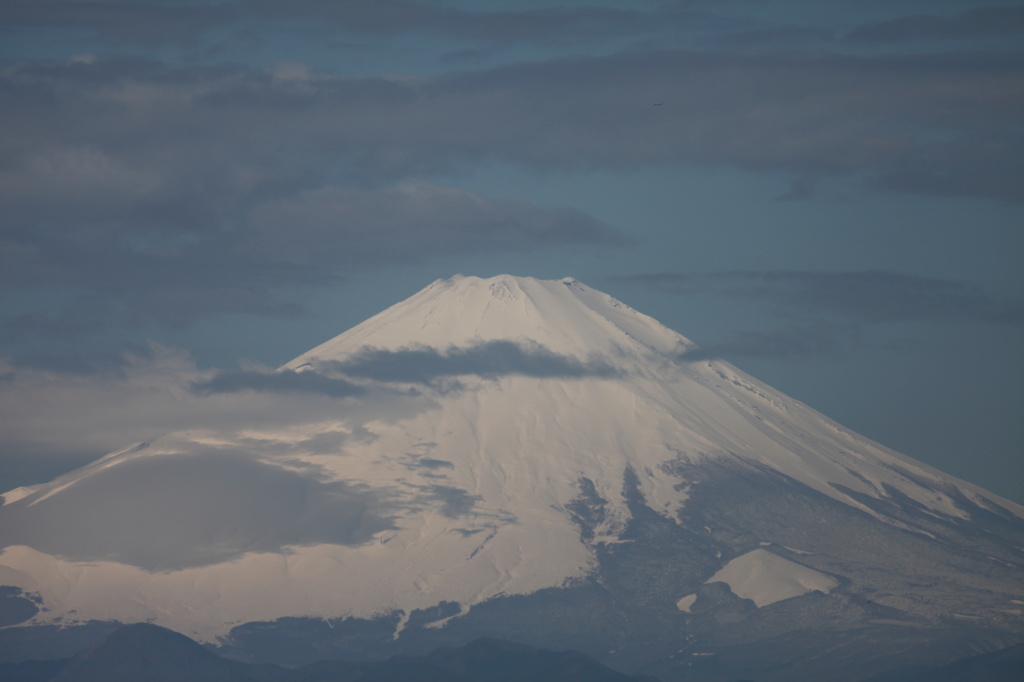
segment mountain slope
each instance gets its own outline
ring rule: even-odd
[[[323,387],[338,416],[285,428],[179,432],[120,452],[45,485],[10,496],[0,511],[0,582],[33,595],[46,608],[27,623],[150,620],[255,659],[276,650],[270,634],[292,643],[291,662],[355,652],[385,654],[461,643],[482,634],[585,651],[632,671],[657,660],[656,673],[728,675],[776,658],[779,670],[825,647],[825,674],[849,656],[871,661],[960,641],[963,656],[1014,643],[1022,633],[1024,508],[862,438],[723,362],[687,359],[693,343],[639,312],[574,280],[547,281],[502,276],[443,280],[281,367],[278,379]],[[290,627],[314,634],[308,653],[286,633]]]

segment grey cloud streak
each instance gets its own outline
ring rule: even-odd
[[[658,7],[613,8],[599,3],[532,9],[462,9],[442,2],[399,0],[301,0],[286,3],[269,0],[244,0],[232,2],[195,1],[186,3],[125,1],[7,0],[1,22],[8,27],[79,30],[120,45],[197,44],[205,38],[218,45],[210,29],[240,28],[258,36],[268,23],[284,22],[309,34],[391,39],[402,35],[429,35],[464,41],[468,45],[500,47],[518,44],[579,44],[620,39],[673,42],[683,35],[704,37],[725,46],[774,45],[785,47],[807,44],[902,44],[922,41],[973,40],[1010,37],[1023,31],[1021,9],[1009,6],[977,7],[948,16],[921,13],[847,27],[822,28],[789,23],[781,25],[713,13],[720,7],[712,2],[702,10],[699,3],[671,3]]]
[[[231,311],[294,317],[301,308],[275,295],[275,287],[319,285],[344,278],[348,271],[386,263],[420,261],[433,255],[501,250],[523,251],[569,244],[620,244],[626,241],[588,214],[571,209],[539,207],[524,201],[488,197],[467,190],[408,180],[395,186],[367,187],[324,183],[319,159],[305,159],[314,167],[290,171],[288,161],[273,157],[254,161],[245,140],[186,141],[173,133],[164,141],[140,140],[117,152],[99,151],[100,146],[123,147],[114,135],[101,142],[68,142],[62,151],[40,140],[39,149],[8,137],[12,153],[0,176],[10,220],[0,229],[2,286],[61,286],[85,289],[57,319],[30,313],[8,319],[7,333],[67,333],[102,325],[119,316],[180,326],[198,317]],[[175,123],[154,121],[153,130],[173,128]],[[82,315],[84,300],[95,312]],[[169,154],[175,159],[168,165],[159,158]]]
[[[500,340],[479,343],[466,347],[454,347],[442,350],[428,347],[414,347],[392,350],[368,347],[342,361],[313,361],[316,369],[307,371],[252,369],[220,371],[189,384],[190,391],[201,396],[249,392],[276,394],[301,393],[337,398],[365,396],[370,390],[347,379],[405,383],[432,384],[437,380],[472,375],[489,378],[513,375],[547,378],[617,377],[619,373],[614,367],[600,360],[585,361],[555,353],[538,345]]]
[[[848,42],[874,44],[897,43],[910,43],[922,41],[972,40],[1011,37],[1024,34],[1024,8],[1008,6],[992,6],[972,9],[948,17],[926,14],[909,15],[885,21],[862,24],[849,31],[844,37]]]
[[[657,13],[612,8],[598,4],[573,8],[550,8],[531,10],[472,11],[435,3],[398,0],[378,0],[369,3],[358,0],[300,0],[283,4],[269,0],[258,0],[250,4],[255,12],[271,17],[291,19],[305,17],[331,23],[335,29],[358,34],[389,36],[405,33],[426,33],[489,43],[507,43],[558,40],[620,34],[635,24],[654,19]]]
[[[8,26],[83,30],[120,43],[146,44],[189,43],[197,39],[204,31],[239,18],[238,5],[234,3],[212,2],[186,2],[170,3],[111,0],[5,0],[2,12],[2,23]]]
[[[248,451],[288,453],[296,447],[319,450],[336,448],[347,437],[362,437],[361,421],[381,411],[406,416],[428,407],[431,401],[395,391],[365,392],[340,378],[319,376],[267,375],[271,372],[255,369],[222,372],[198,369],[192,357],[182,351],[155,345],[147,353],[129,354],[117,361],[107,357],[71,359],[70,368],[41,357],[28,364],[0,362],[0,439],[5,445],[0,487],[13,481],[41,482],[134,442],[150,441],[161,434],[214,429],[226,433],[272,430],[304,424],[310,434],[319,434],[306,444],[246,441]]]
[[[738,271],[717,273],[655,273],[626,276],[616,279],[639,283],[677,294],[716,294],[774,300],[781,306],[835,313],[855,321],[874,323],[913,320],[935,321],[958,320],[1000,324],[1024,324],[1024,302],[994,297],[974,285],[947,279],[923,277],[887,271],[818,272],[810,271]]]
[[[320,363],[322,369],[352,377],[387,382],[406,382],[428,384],[439,378],[475,375],[490,378],[513,375],[547,378],[615,377],[619,374],[613,366],[599,360],[583,361],[554,353],[540,346],[519,344],[509,341],[489,341],[462,348],[451,348],[444,350],[426,347],[391,350],[368,348],[343,361]]]
[[[289,370],[271,371],[239,370],[218,372],[214,377],[191,383],[191,390],[200,395],[211,395],[219,393],[237,393],[246,391],[276,393],[309,393],[338,398],[365,395],[366,389],[341,379],[333,378],[314,372],[297,372]]]
[[[1024,301],[995,296],[970,283],[884,271],[819,272],[815,271],[736,271],[704,273],[648,273],[613,278],[619,281],[640,284],[681,296],[709,295],[761,300],[770,303],[781,323],[770,328],[738,330],[682,354],[679,359],[686,362],[710,359],[747,357],[797,360],[838,355],[851,346],[863,343],[871,326],[889,323],[966,323],[1017,326],[1024,324]],[[905,348],[907,341],[885,341],[886,348]]]
[[[368,159],[337,136],[346,128],[345,110],[368,100],[382,103],[411,95],[408,86],[377,79],[282,80],[271,74],[240,68],[170,68],[142,60],[110,59],[93,62],[16,67],[0,75],[0,87],[13,97],[8,126],[0,137],[0,189],[7,218],[0,231],[0,287],[60,286],[83,291],[55,318],[35,313],[9,318],[7,333],[66,333],[101,326],[119,318],[181,326],[198,317],[230,312],[294,317],[302,309],[277,295],[278,287],[320,285],[344,278],[348,271],[388,263],[418,261],[435,255],[500,250],[523,251],[569,244],[621,244],[625,240],[587,213],[567,208],[548,208],[412,179],[367,184],[342,177]],[[97,314],[81,317],[81,300],[90,301]]]
[[[188,209],[197,218],[222,210],[219,201],[237,202],[258,187],[276,197],[326,184],[310,179],[329,170],[354,179],[385,181],[502,158],[543,168],[620,168],[673,162],[726,163],[750,169],[884,177],[894,172],[924,174],[937,161],[968,163],[979,172],[981,160],[967,154],[977,139],[1000,142],[982,150],[993,168],[983,176],[1019,169],[1015,155],[1021,140],[1014,130],[1024,98],[1024,56],[1014,54],[850,56],[824,52],[708,53],[685,51],[643,51],[593,58],[562,59],[424,79],[346,78],[323,74],[281,79],[270,73],[240,68],[171,68],[152,63],[119,61],[17,68],[0,81],[21,116],[3,142],[10,152],[2,186],[15,196],[29,198],[45,179],[59,177],[88,196],[124,181],[137,211],[156,210],[184,190],[194,193]],[[214,187],[189,186],[181,173],[200,170],[199,161],[213,165],[197,177],[216,179]],[[993,186],[987,195],[1018,200],[1021,194]],[[91,108],[111,115],[101,122],[81,115]],[[153,154],[165,155],[171,146],[178,152],[154,166]],[[982,187],[963,186],[960,192],[986,195]],[[280,152],[283,140],[304,155]]]
[[[387,38],[409,34],[429,34],[478,43],[500,45],[554,41],[583,41],[659,28],[694,14],[680,10],[665,12],[612,8],[597,3],[576,7],[481,11],[455,8],[445,3],[398,0],[300,0],[285,3],[274,0],[245,0],[233,2],[141,2],[137,0],[77,1],[50,0],[44,3],[30,0],[7,0],[3,22],[11,26],[51,29],[58,28],[80,30],[120,44],[190,44],[209,37],[209,29],[243,25],[250,31],[266,30],[253,22],[288,22],[309,33],[328,29],[336,34],[364,37]]]
[[[303,266],[322,265],[320,261],[333,258],[354,264],[364,259],[383,259],[382,250],[386,244],[388,260],[414,260],[425,252],[469,252],[496,249],[520,250],[563,244],[603,243],[616,246],[627,241],[603,226],[599,221],[577,210],[541,208],[524,201],[488,198],[464,189],[437,186],[427,182],[406,182],[390,188],[374,190],[351,187],[333,187],[304,191],[290,197],[257,205],[250,214],[251,231],[246,242],[237,246],[235,253],[245,256],[255,254]],[[330,249],[340,230],[345,238],[340,248]]]
[[[840,345],[836,340],[841,336],[849,336],[849,330],[825,325],[792,325],[794,326],[758,331],[741,331],[734,334],[727,340],[701,345],[678,355],[677,360],[684,362],[741,357],[798,360],[838,354]]]

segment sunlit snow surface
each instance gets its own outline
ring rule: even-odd
[[[287,364],[280,372],[314,372],[359,389],[324,397],[337,405],[337,418],[289,428],[177,432],[115,454],[39,487],[9,495],[0,515],[0,582],[39,594],[46,608],[32,623],[146,619],[205,640],[223,635],[235,624],[291,616],[366,617],[456,601],[465,609],[497,595],[529,594],[593,571],[596,543],[617,541],[631,515],[622,488],[626,470],[634,472],[647,505],[672,520],[686,503],[689,482],[667,473],[672,463],[734,459],[779,472],[836,500],[878,516],[855,496],[885,498],[898,492],[939,517],[966,518],[956,496],[1024,516],[1024,509],[865,440],[721,361],[686,362],[692,343],[648,317],[574,280],[545,281],[502,276],[490,279],[462,277],[441,281]],[[759,605],[831,586],[833,578],[757,549],[726,564],[715,578]],[[566,509],[580,496],[584,478],[606,503],[600,525],[586,541]]]
[[[759,608],[787,599],[803,595],[813,591],[827,593],[840,584],[836,579],[818,571],[786,559],[764,549],[756,549],[733,559],[705,582],[725,582],[736,596],[752,600]],[[677,608],[688,612],[696,600],[696,595],[688,595],[677,602]]]

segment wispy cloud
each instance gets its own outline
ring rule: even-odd
[[[351,267],[367,262],[416,260],[429,253],[462,253],[493,250],[524,250],[569,244],[623,244],[626,240],[603,225],[600,221],[578,210],[542,208],[523,201],[486,197],[467,190],[417,181],[377,190],[338,186],[324,187],[256,205],[249,214],[250,231],[244,243],[236,245],[235,254],[267,260],[275,259],[294,265],[324,269],[327,262],[343,263]]]
[[[0,363],[0,441],[5,444],[0,486],[7,480],[43,481],[135,442],[147,441],[167,433],[212,430],[225,434],[277,432],[300,429],[303,436],[288,443],[246,441],[251,449],[290,453],[296,448],[317,451],[336,446],[345,434],[361,433],[360,421],[382,409],[394,414],[411,414],[429,404],[429,400],[393,392],[369,392],[342,379],[310,373],[281,372],[253,369],[230,371],[199,369],[189,353],[155,344],[142,352],[125,354],[119,358],[85,356],[67,361],[35,356],[29,363],[9,361]]]
[[[370,3],[353,0],[301,0],[297,2],[281,3],[270,0],[258,0],[251,5],[257,13],[276,18],[313,18],[320,22],[329,22],[334,29],[363,35],[390,36],[406,33],[424,33],[479,42],[504,44],[577,39],[622,34],[654,20],[657,13],[610,7],[596,3],[590,6],[514,10],[466,9],[435,3],[400,0],[380,0]]]
[[[207,30],[240,18],[240,3],[195,1],[174,3],[116,0],[6,0],[3,7],[2,24],[8,26],[81,30],[118,43],[138,44],[191,43]]]
[[[859,56],[796,51],[755,54],[706,53],[681,50],[647,50],[591,58],[561,59],[423,79],[349,78],[314,72],[303,78],[275,78],[272,73],[244,68],[176,68],[125,59],[66,65],[27,65],[7,71],[2,79],[17,124],[4,132],[8,161],[0,182],[10,200],[35,203],[56,218],[60,211],[105,211],[147,220],[207,224],[240,202],[249,209],[255,196],[294,199],[296,192],[330,187],[327,176],[376,181],[410,179],[427,172],[471,167],[487,159],[504,159],[543,168],[611,169],[672,162],[729,164],[748,169],[880,177],[893,173],[917,173],[924,182],[949,170],[966,164],[983,178],[976,183],[945,188],[965,194],[1019,200],[1022,194],[997,183],[984,190],[1001,173],[1019,174],[1017,120],[1024,96],[1022,58],[1012,53]],[[44,187],[61,187],[59,199],[42,205]],[[99,108],[108,114],[103,125],[85,114]],[[124,201],[110,204],[108,194],[119,190]],[[126,138],[125,131],[149,131]]]
[[[309,393],[339,398],[363,395],[367,392],[365,388],[344,380],[330,377],[314,372],[299,372],[288,370],[271,371],[238,370],[217,372],[212,377],[191,383],[191,390],[200,395],[210,395],[220,393],[260,392],[277,393]]]
[[[119,0],[7,0],[0,23],[8,28],[76,31],[116,46],[199,45],[203,40],[223,48],[224,36],[216,36],[213,30],[241,32],[250,39],[264,34],[267,26],[284,24],[307,34],[327,31],[357,40],[368,38],[381,40],[428,35],[471,46],[493,49],[516,45],[585,45],[618,41],[645,44],[673,43],[683,36],[702,43],[731,48],[907,44],[925,42],[985,40],[1012,37],[1024,32],[1024,15],[1019,7],[1003,6],[975,7],[951,14],[919,11],[933,9],[924,3],[891,3],[890,18],[862,24],[839,18],[827,27],[801,22],[795,13],[774,22],[767,13],[756,19],[721,10],[723,3],[667,3],[657,6],[612,7],[601,3],[515,9],[484,7],[466,8],[429,0],[301,0],[285,3],[269,0],[194,0],[178,3]]]
[[[509,341],[489,341],[461,348],[438,349],[426,347],[416,347],[394,350],[367,348],[344,361],[325,363],[324,369],[351,377],[388,382],[407,382],[428,384],[440,378],[474,375],[489,378],[512,375],[548,378],[612,377],[617,375],[617,369],[600,360],[582,361],[573,357],[561,355],[536,345],[525,345]]]
[[[736,332],[725,340],[697,346],[679,355],[678,359],[684,362],[742,357],[747,358],[767,358],[789,360],[801,360],[837,354],[840,350],[839,338],[849,338],[848,329],[844,334],[834,325],[797,325],[766,330]]]
[[[134,35],[153,44],[194,40],[211,28],[255,26],[273,17],[366,36],[439,35],[458,39],[444,47],[478,54],[513,44],[645,35],[629,49],[426,76],[353,77],[306,67],[201,66],[187,58],[173,63],[120,55],[11,63],[0,72],[5,124],[0,129],[0,289],[19,292],[47,290],[50,303],[0,318],[2,336],[66,338],[124,324],[181,326],[226,313],[293,318],[303,313],[299,288],[331,285],[359,270],[457,255],[538,251],[581,246],[620,247],[628,240],[587,211],[483,194],[459,187],[459,178],[497,163],[543,172],[614,171],[673,165],[721,166],[799,178],[782,198],[801,201],[820,179],[841,177],[861,187],[907,193],[1024,201],[1024,145],[1018,119],[1024,104],[1024,60],[1019,52],[995,50],[958,53],[868,54],[855,45],[873,40],[907,41],[923,31],[981,36],[1019,30],[1018,9],[982,8],[917,26],[910,17],[846,32],[846,43],[820,28],[716,17],[711,4],[683,3],[656,10],[582,6],[497,12],[426,2],[171,3],[75,2],[8,2],[3,20],[9,31],[32,27],[93,31],[116,41]],[[696,42],[716,49],[655,49],[655,45],[679,45],[654,39],[661,24],[749,42]],[[816,49],[773,49],[778,45],[855,46],[856,54]]]
[[[42,481],[131,444],[178,433],[214,433],[221,452],[280,457],[303,453],[338,452],[348,441],[373,437],[362,425],[383,415],[409,416],[434,406],[433,392],[397,391],[387,385],[392,382],[421,384],[452,391],[460,378],[472,375],[493,378],[510,375],[563,378],[616,377],[618,372],[607,363],[564,356],[535,345],[498,341],[456,349],[409,348],[392,351],[369,348],[343,362],[322,362],[317,371],[296,371],[251,367],[235,370],[200,369],[188,353],[156,344],[116,358],[106,354],[56,359],[41,355],[0,365],[0,441],[5,444],[3,479]],[[438,489],[430,499],[442,500],[451,511],[469,502],[456,494]],[[428,458],[418,463],[423,466],[444,466],[443,462]],[[176,451],[191,452],[188,438]],[[437,384],[449,378],[456,383]]]
[[[908,43],[931,41],[956,41],[1006,38],[1024,35],[1024,7],[992,6],[971,9],[949,16],[930,14],[918,14],[899,17],[890,20],[860,24],[845,35],[847,41],[858,43],[877,44]]]
[[[1002,324],[1024,324],[1024,302],[992,296],[973,284],[953,280],[917,276],[887,271],[816,272],[812,271],[736,271],[715,273],[654,273],[625,276],[618,279],[644,284],[677,294],[711,294],[764,299],[783,307],[833,313],[853,321],[872,323],[915,320],[932,321],[969,321]]]
[[[421,79],[350,78],[303,69],[286,72],[242,67],[176,67],[130,58],[14,65],[0,73],[8,116],[0,138],[0,193],[6,220],[0,230],[0,286],[66,288],[96,301],[105,317],[180,325],[202,316],[230,312],[295,316],[300,308],[279,295],[283,287],[324,285],[356,269],[452,254],[549,249],[567,245],[620,245],[626,241],[598,219],[577,209],[548,207],[424,181],[432,173],[457,174],[497,159],[545,170],[621,169],[664,164],[724,164],[749,170],[782,172],[802,179],[787,198],[799,199],[818,177],[839,176],[895,191],[981,196],[1014,201],[1024,198],[1024,144],[1017,124],[1024,105],[1024,62],[1015,54],[853,56],[823,53],[728,54],[675,51],[638,51],[593,58],[564,59]],[[36,314],[9,319],[7,328],[68,333],[83,327],[71,299],[66,311],[50,318]]]
[[[819,272],[815,271],[735,271],[706,273],[650,273],[616,277],[618,281],[632,282],[682,296],[722,296],[759,301],[776,316],[777,324],[768,328],[735,330],[679,356],[686,361],[721,358],[769,358],[795,360],[837,355],[855,345],[865,343],[869,329],[888,323],[966,323],[1018,326],[1024,324],[1024,302],[1011,298],[995,296],[970,283],[884,271]],[[886,341],[885,346],[903,347],[905,342]]]
[[[12,27],[75,30],[116,45],[194,45],[203,39],[214,41],[212,30],[243,29],[251,35],[262,35],[270,24],[277,26],[284,23],[307,34],[328,31],[335,35],[383,40],[404,36],[428,35],[469,44],[490,46],[567,44],[575,45],[626,38],[636,39],[691,27],[727,23],[709,12],[674,6],[664,8],[614,7],[598,2],[573,6],[508,9],[489,7],[459,8],[445,2],[401,0],[300,0],[284,3],[273,0],[194,0],[182,3],[136,2],[129,0],[7,0],[2,23]]]

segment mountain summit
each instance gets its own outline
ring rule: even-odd
[[[419,651],[484,635],[583,650],[623,669],[713,679],[799,668],[839,680],[881,671],[888,662],[981,653],[1022,639],[1024,508],[860,437],[724,362],[699,358],[694,344],[651,318],[574,280],[458,277],[440,281],[286,364],[273,375],[233,377],[235,386],[264,391],[300,386],[337,405],[332,417],[280,427],[173,433],[115,454],[42,486],[10,496],[0,511],[0,583],[19,589],[43,607],[28,626],[96,620],[150,621],[223,646],[239,656],[300,660],[350,653]],[[309,655],[284,648],[301,631]]]
[[[300,356],[285,367],[294,367],[310,359],[341,360],[364,348],[396,350],[414,345],[442,349],[471,346],[497,341],[535,344],[553,353],[580,358],[595,355],[606,356],[626,354],[638,359],[650,353],[677,354],[695,346],[691,342],[657,322],[607,295],[594,290],[571,278],[549,281],[502,275],[488,279],[461,276],[436,281],[415,295]]]

